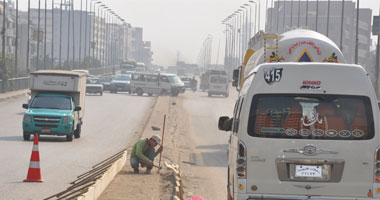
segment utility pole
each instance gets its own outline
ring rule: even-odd
[[[39,56],[40,52],[39,53],[40,45],[40,8],[41,0],[39,0],[38,3],[38,15],[37,36],[38,40],[37,38],[37,54],[36,69],[39,69],[39,62],[40,54]]]
[[[343,34],[344,18],[344,8],[345,2],[346,1],[342,0],[342,9],[341,22],[341,26],[340,41],[340,50],[343,51]]]
[[[6,87],[6,77],[5,72],[6,74],[6,68],[5,63],[6,65],[5,58],[5,43],[6,25],[5,21],[6,15],[6,5],[5,0],[3,0],[3,18],[2,35],[2,64],[1,62],[2,68],[2,91],[4,94]]]
[[[358,43],[359,39],[358,34],[359,36],[359,16],[360,18],[359,13],[359,0],[357,0],[357,11],[356,16],[357,14],[356,18],[357,16],[356,21],[356,32],[355,47],[355,64],[358,64],[358,51],[359,45]]]
[[[52,25],[51,30],[52,31],[51,38],[52,38],[51,43],[51,58],[50,69],[52,69],[54,65],[54,0],[52,0],[52,20],[51,27]]]
[[[62,8],[63,0],[60,0],[60,25],[59,29],[60,31],[59,38],[60,36],[59,41],[59,68],[62,69],[62,63],[61,65],[62,57],[62,12],[63,12]]]
[[[68,13],[68,28],[67,45],[67,69],[70,69],[70,61],[69,63],[70,55],[70,29],[71,15],[70,0],[68,5],[67,2],[65,2],[65,9],[66,9]],[[69,7],[67,10],[67,4],[68,6],[69,4]]]
[[[27,24],[28,22],[27,28],[28,26],[27,31],[27,60],[26,58],[27,72],[29,75],[30,71],[30,63],[29,59],[30,53],[30,0],[28,0],[28,20]]]
[[[16,33],[15,50],[15,68],[14,77],[17,78],[18,74],[18,38],[19,40],[18,31],[19,31],[18,26],[18,15],[19,17],[18,12],[18,0],[16,0]]]
[[[81,59],[82,47],[81,49],[82,45],[82,0],[80,2],[80,28],[79,33],[80,31],[79,38],[79,61],[78,59],[79,63],[78,61],[79,66],[81,66]]]
[[[46,64],[47,48],[47,0],[45,0],[44,15],[44,69],[48,68],[47,67]]]
[[[329,37],[329,27],[330,13],[330,0],[328,0],[327,16],[327,27],[326,36]]]

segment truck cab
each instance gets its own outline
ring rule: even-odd
[[[26,109],[22,123],[23,127],[23,136],[24,140],[30,140],[30,136],[35,134],[42,135],[49,135],[66,136],[66,141],[72,141],[73,137],[80,138],[81,130],[81,126],[83,122],[84,108],[84,99],[86,83],[86,75],[83,73],[52,70],[47,71],[38,71],[31,74],[31,99],[27,104],[23,104],[22,107]]]

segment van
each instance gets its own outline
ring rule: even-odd
[[[150,97],[154,94],[161,95],[165,95],[169,94],[173,96],[178,96],[179,93],[183,93],[185,90],[184,84],[178,76],[174,74],[147,73],[141,72],[136,72],[132,74],[131,85],[131,92],[141,96],[146,92]]]
[[[229,89],[228,80],[227,76],[221,75],[211,75],[209,79],[209,83],[208,96],[210,97],[213,95],[222,95],[226,97],[230,96],[229,95]]]
[[[240,200],[273,199],[379,199],[380,192],[379,110],[376,95],[366,71],[360,66],[356,65],[325,63],[289,63],[259,64],[245,79],[236,102],[233,117],[219,117],[219,130],[231,131],[228,154],[228,179],[227,183],[228,199]]]

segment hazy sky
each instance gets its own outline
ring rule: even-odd
[[[180,60],[190,63],[195,63],[199,52],[205,39],[211,34],[213,38],[212,63],[216,62],[219,43],[220,40],[219,63],[223,63],[225,37],[223,31],[226,27],[220,23],[221,21],[238,9],[242,5],[249,2],[247,0],[100,0],[117,13],[134,27],[143,27],[143,34],[144,40],[152,42],[153,58],[153,63],[166,66],[170,65],[174,65],[177,60],[177,52],[179,52]],[[376,16],[379,14],[380,0],[360,0],[360,8],[371,8]],[[266,0],[260,0],[261,4],[262,16],[264,16],[265,4]],[[20,0],[20,7],[24,8],[28,5],[26,0]],[[81,0],[74,0],[77,9]],[[38,0],[32,0],[32,6],[37,5]],[[59,0],[54,1],[59,2]]]

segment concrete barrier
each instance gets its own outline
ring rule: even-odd
[[[94,200],[98,199],[103,192],[107,187],[109,184],[125,165],[127,158],[127,151],[124,151],[124,152],[121,158],[114,163],[101,178],[97,180],[93,186],[89,187],[88,191],[82,195],[77,198],[77,200]]]

